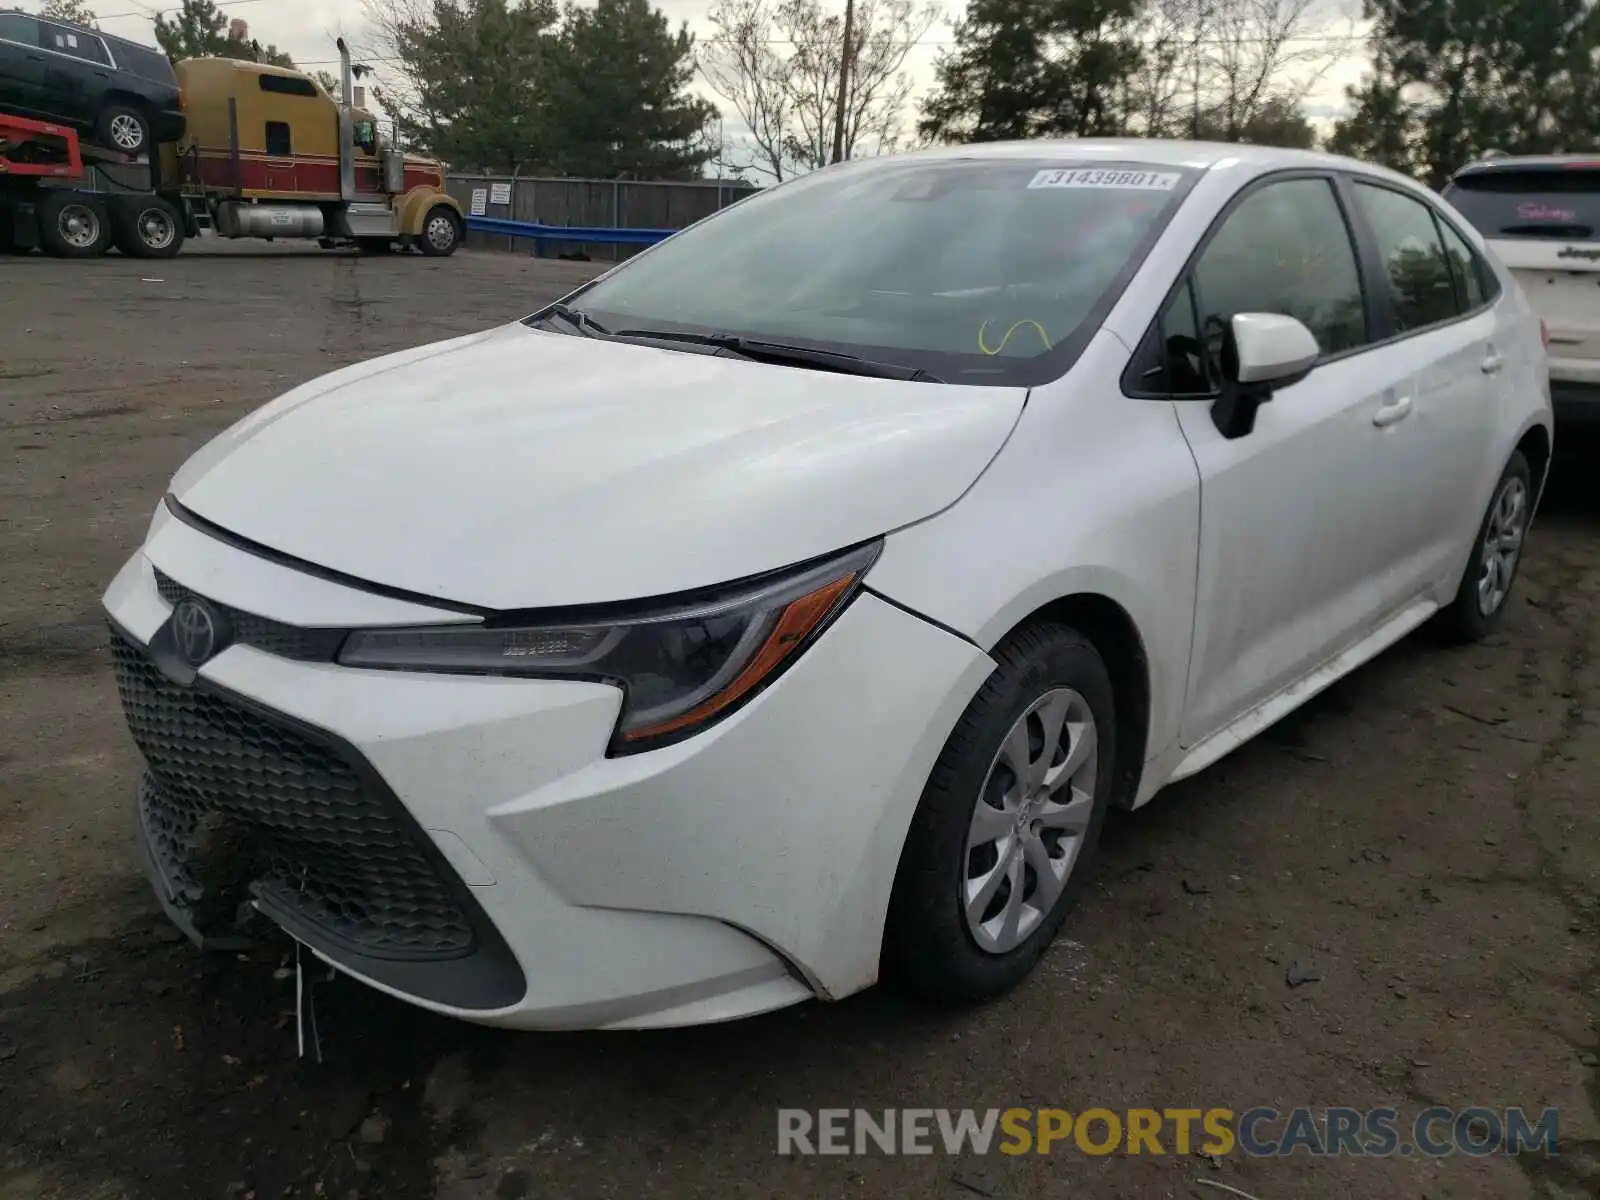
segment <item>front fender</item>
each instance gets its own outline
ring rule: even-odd
[[[460,203],[448,193],[429,185],[418,185],[405,192],[400,199],[398,224],[401,235],[412,237],[420,235],[426,215],[436,207],[449,208],[464,225],[464,215]]]

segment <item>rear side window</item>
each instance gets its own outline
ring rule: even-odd
[[[263,74],[257,77],[261,91],[270,93],[312,97],[317,97],[320,93],[315,84],[309,79],[279,76]]]
[[[1359,183],[1354,187],[1357,202],[1375,237],[1393,293],[1399,326],[1403,330],[1411,330],[1454,318],[1458,313],[1455,281],[1431,210],[1420,201],[1385,187]]]
[[[119,68],[143,79],[176,87],[177,81],[171,63],[164,54],[135,45],[119,43],[115,47],[115,54]]]
[[[1487,238],[1542,238],[1565,241],[1600,239],[1600,164],[1575,167],[1545,167],[1507,168],[1467,173],[1454,180],[1444,192],[1445,198]]]
[[[1464,239],[1446,222],[1438,221],[1439,227],[1459,299],[1461,311],[1469,312],[1483,305],[1490,299],[1486,284],[1488,270]]]
[[[106,49],[98,37],[41,21],[40,26],[39,43],[43,48],[102,65],[109,65],[110,59]]]

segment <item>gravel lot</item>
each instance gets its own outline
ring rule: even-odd
[[[930,1013],[878,992],[712,1029],[626,1035],[505,1035],[435,1020],[341,980],[318,990],[324,1062],[295,1060],[292,981],[278,959],[200,958],[166,929],[132,860],[129,835],[137,756],[123,726],[104,653],[98,595],[140,536],[171,471],[208,436],[288,387],[338,365],[516,317],[585,277],[590,267],[468,251],[446,261],[294,252],[210,253],[200,247],[173,262],[0,260],[0,1200],[296,1196],[424,1198],[608,1197],[1227,1197],[1218,1182],[1263,1200],[1600,1196],[1600,500],[1592,475],[1599,438],[1565,437],[1506,632],[1485,646],[1451,651],[1418,634],[1218,766],[1110,826],[1091,895],[1037,976],[1006,1002],[966,1014]],[[777,1107],[1226,1107],[1559,1107],[1560,1156],[1263,1160],[1139,1155],[778,1157]],[[1291,988],[1285,975],[1296,962],[1321,979]]]

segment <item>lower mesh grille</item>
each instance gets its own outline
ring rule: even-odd
[[[474,928],[442,875],[383,788],[335,750],[210,690],[183,687],[168,681],[135,644],[113,631],[112,650],[119,693],[131,732],[150,768],[138,799],[145,840],[181,905],[224,912],[244,897],[229,891],[245,887],[266,906],[307,927],[336,946],[372,957],[419,961],[459,957],[474,951]]]

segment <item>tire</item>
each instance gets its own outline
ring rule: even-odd
[[[95,126],[95,140],[106,148],[126,155],[139,155],[151,151],[152,136],[149,118],[140,110],[124,105],[110,105],[100,113]]]
[[[63,258],[89,258],[104,254],[111,244],[110,220],[105,205],[98,197],[84,193],[64,191],[50,191],[39,202],[36,209],[40,245],[47,253]]]
[[[926,1001],[961,1005],[999,996],[1022,982],[1045,952],[1080,895],[1082,878],[1095,850],[1114,785],[1116,720],[1112,686],[1105,664],[1093,645],[1075,630],[1055,623],[1036,623],[1017,631],[994,652],[999,664],[959,720],[935,764],[911,824],[891,894],[882,953],[885,979]],[[1011,764],[1032,755],[1033,767],[1062,773],[1043,782],[1057,796],[1077,796],[1063,806],[1028,799]],[[1044,752],[1050,714],[1058,711],[1065,717],[1064,742],[1089,748],[1087,759],[1051,767]],[[1053,901],[1040,895],[1041,866],[1055,874],[1057,862],[1064,865]],[[1026,745],[1010,740],[1019,729],[1026,735]],[[1011,903],[1021,879],[1021,904]]]
[[[16,212],[14,206],[0,198],[0,255],[19,254],[25,252],[16,240],[15,234]]]
[[[451,255],[459,246],[462,236],[462,227],[460,219],[452,209],[443,205],[437,205],[425,215],[420,232],[413,242],[423,254],[432,257],[445,257]]]
[[[184,219],[177,207],[162,197],[152,195],[116,197],[110,207],[112,239],[117,249],[126,256],[147,259],[165,259],[174,257],[181,251],[185,238]]]
[[[1459,643],[1477,642],[1491,635],[1503,621],[1520,564],[1533,507],[1534,489],[1530,466],[1521,451],[1514,451],[1495,487],[1489,506],[1478,528],[1472,554],[1452,604],[1442,612],[1441,628],[1448,638]],[[1490,558],[1498,552],[1494,579],[1490,578]]]

